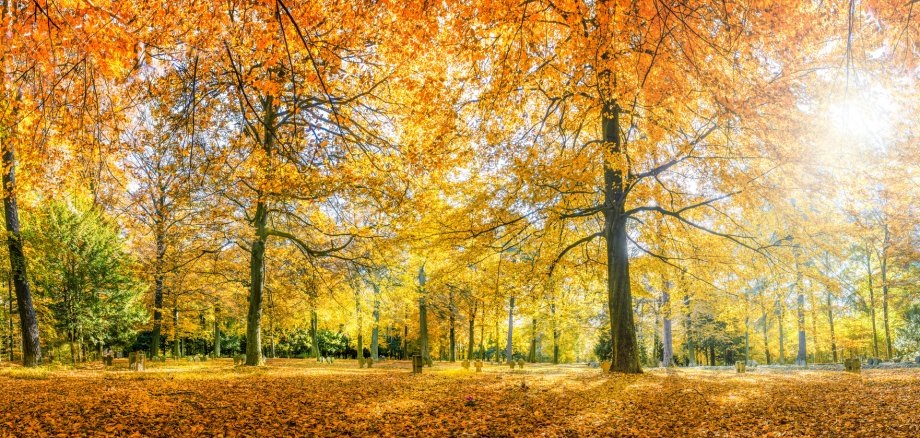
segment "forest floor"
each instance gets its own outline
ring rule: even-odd
[[[150,364],[145,372],[127,372],[124,358],[108,369],[96,363],[80,368],[49,368],[27,369],[6,363],[0,365],[0,436],[86,435],[91,436],[369,436],[820,436],[920,436],[920,368],[868,369],[857,375],[840,371],[757,369],[741,375],[732,371],[688,369],[646,371],[643,375],[609,375],[583,365],[527,365],[523,370],[488,364],[481,373],[464,370],[459,364],[437,363],[419,375],[411,375],[409,362],[382,362],[369,369],[359,369],[355,361],[338,361],[331,366],[310,360],[270,359],[265,367],[234,367],[230,358],[194,363],[183,361]]]

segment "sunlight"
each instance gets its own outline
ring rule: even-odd
[[[827,112],[827,116],[830,123],[831,137],[837,140],[830,143],[836,145],[845,145],[851,149],[861,149],[865,147],[870,147],[876,149],[885,149],[890,142],[898,112],[898,107],[890,91],[882,85],[876,82],[857,90],[851,89],[849,95],[843,99],[830,103]]]

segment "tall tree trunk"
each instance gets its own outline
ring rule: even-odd
[[[664,367],[670,367],[673,363],[673,345],[672,324],[670,318],[671,314],[670,295],[668,291],[670,285],[666,281],[661,295],[662,309],[662,363]]]
[[[359,288],[355,287],[355,292],[356,313],[357,325],[357,360],[363,358],[363,316],[361,312],[360,299],[360,295]]]
[[[469,316],[468,321],[468,344],[466,358],[468,360],[474,360],[475,340],[475,327],[476,307],[473,307],[472,311]]]
[[[536,358],[537,354],[537,320],[533,318],[532,323],[531,343],[528,356],[528,361],[532,363],[537,362]]]
[[[214,328],[214,338],[213,355],[215,358],[220,357],[221,353],[221,345],[220,320],[220,305],[216,303],[215,307]]]
[[[888,249],[890,241],[890,235],[887,223],[884,226],[884,236],[880,260],[881,268],[881,274],[883,298],[883,322],[885,334],[886,346],[886,359],[890,360],[892,356],[892,344],[889,326],[888,297],[889,292],[888,287],[887,273],[888,257]]]
[[[420,295],[419,300],[420,341],[419,345],[422,358],[427,360],[429,357],[428,334],[426,297],[425,287],[426,281],[424,266],[422,266],[419,271],[418,278]]]
[[[687,352],[689,362],[688,366],[698,366],[697,357],[697,352],[695,342],[693,337],[692,318],[692,314],[689,295],[684,295],[684,304],[686,317],[685,318],[685,328]]]
[[[154,228],[156,245],[156,251],[154,271],[154,297],[153,328],[149,353],[152,357],[159,355],[161,343],[162,323],[162,312],[164,301],[164,277],[163,266],[165,254],[165,240],[163,234],[163,230],[161,206],[157,203],[154,213],[156,215]]]
[[[778,316],[779,334],[779,355],[778,362],[780,365],[784,365],[784,332],[783,327],[784,305],[778,298],[776,303],[777,307]]]
[[[449,354],[448,352],[449,362],[456,362],[456,341],[455,322],[454,295],[452,289],[449,293],[449,304],[448,308],[449,316]]]
[[[508,326],[507,338],[506,349],[506,359],[509,363],[512,359],[513,349],[513,313],[514,309],[515,297],[512,295],[510,298]]]
[[[812,361],[814,362],[818,362],[819,350],[818,336],[817,323],[817,307],[815,294],[813,292],[809,294],[810,305],[813,339],[812,345],[813,353],[812,351],[813,356]]]
[[[376,284],[372,284],[374,295],[374,306],[373,311],[374,325],[372,330],[371,345],[371,356],[376,361],[379,357],[379,333],[380,311],[379,286]]]
[[[555,300],[554,296],[550,305],[551,315],[553,346],[553,364],[558,366],[559,362],[559,332],[557,326],[556,311]]]
[[[768,328],[768,313],[767,308],[765,303],[761,302],[762,309],[763,315],[763,335],[765,351],[765,359],[767,365],[771,364],[771,359],[769,347]]]
[[[838,360],[837,349],[835,336],[834,325],[832,302],[832,295],[829,289],[827,292],[827,309],[830,332],[831,349],[832,353],[833,361],[835,364]]]
[[[16,161],[14,147],[9,140],[14,127],[5,127],[8,130],[2,156],[3,173],[5,223],[10,264],[20,320],[22,336],[23,365],[29,367],[36,366],[42,363],[38,322],[32,300],[29,281],[27,275],[27,264],[23,249],[23,243],[21,235],[17,201],[15,178],[15,167]]]
[[[482,312],[483,314],[481,323],[480,327],[479,350],[479,357],[481,361],[485,358],[484,341],[484,334],[486,322],[486,316],[485,305],[483,302],[483,308]]]
[[[178,304],[174,302],[173,310],[174,344],[173,342],[174,352],[174,358],[179,358],[181,355],[181,346],[179,326],[179,313]]]
[[[749,337],[750,309],[749,296],[748,292],[745,292],[745,324],[744,347],[744,360],[746,364],[750,361]]]
[[[8,337],[8,349],[9,359],[12,363],[14,359],[14,332],[13,289],[12,273],[8,273],[7,279],[8,293],[8,326],[9,330]]]
[[[256,210],[252,220],[254,234],[250,250],[250,289],[247,319],[247,327],[246,366],[256,366],[262,364],[261,328],[262,308],[265,268],[265,255],[268,232],[267,228],[269,211],[264,192],[258,191],[256,202]],[[261,146],[266,157],[272,156],[275,137],[275,128],[276,112],[271,98],[265,98],[262,125],[264,137]]]
[[[629,277],[629,260],[627,245],[626,217],[624,211],[626,193],[622,173],[619,166],[608,159],[612,157],[618,157],[622,153],[619,120],[620,110],[609,89],[612,83],[611,71],[604,69],[599,76],[602,88],[602,124],[603,142],[609,154],[604,154],[603,170],[604,174],[604,210],[605,221],[602,233],[606,243],[608,310],[611,332],[611,372],[641,373],[636,336]],[[611,56],[605,52],[604,58]]]
[[[797,300],[797,319],[798,341],[798,349],[795,364],[799,366],[805,366],[807,362],[806,336],[805,327],[805,309],[804,311],[805,300],[802,282],[802,275],[800,265],[798,261],[798,253],[796,253],[796,278]]]
[[[322,353],[319,348],[318,339],[318,316],[314,304],[311,310],[311,317],[310,334],[312,342],[313,348],[313,354],[318,361]]]
[[[878,337],[877,332],[876,321],[874,293],[873,279],[871,263],[871,251],[867,242],[866,251],[866,259],[867,277],[870,300],[870,309],[872,330],[873,346],[874,356],[879,357]]]

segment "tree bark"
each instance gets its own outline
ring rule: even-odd
[[[506,359],[509,363],[512,359],[513,349],[513,314],[514,308],[515,298],[513,295],[510,297],[509,314],[509,318],[507,339],[506,348]]]
[[[429,358],[428,333],[427,318],[426,293],[425,288],[426,280],[424,266],[422,266],[419,271],[418,278],[420,295],[419,300],[420,342],[419,344],[421,357],[426,360]]]
[[[795,255],[796,261],[796,278],[797,300],[797,319],[798,341],[798,349],[795,364],[799,366],[805,366],[807,363],[806,335],[805,330],[805,309],[804,311],[805,299],[803,289],[801,268],[798,260],[799,256],[797,251]]]
[[[219,322],[220,324],[220,307],[218,303],[215,307],[214,330],[214,338],[213,355],[215,358],[220,357],[221,353],[221,336]]]
[[[162,216],[161,205],[156,205],[154,209],[154,214],[156,215],[154,229],[155,234],[156,250],[154,273],[154,297],[153,328],[149,353],[152,357],[159,355],[161,343],[162,323],[162,313],[164,298],[164,277],[163,266],[165,254],[165,240],[163,234]]]
[[[27,264],[23,249],[23,243],[21,234],[16,193],[15,174],[15,152],[12,144],[7,143],[4,148],[2,156],[2,166],[7,171],[3,174],[5,226],[7,233],[7,243],[11,268],[13,284],[16,295],[22,337],[23,365],[29,367],[40,365],[42,360],[38,322],[32,300],[30,286],[27,275]],[[15,128],[6,127],[10,130]]]
[[[252,222],[254,229],[254,235],[250,250],[250,289],[247,322],[246,366],[256,366],[262,364],[261,335],[261,325],[265,262],[265,255],[268,232],[267,228],[269,211],[264,195],[261,191],[257,193],[256,209]],[[271,98],[265,99],[264,117],[262,124],[264,137],[261,145],[267,157],[272,156],[275,133],[275,110]]]
[[[372,330],[371,345],[371,356],[375,361],[379,359],[379,333],[380,311],[379,286],[376,284],[372,284],[374,295],[374,306],[373,311],[374,325]]]
[[[688,366],[698,366],[696,346],[693,338],[692,327],[692,314],[690,304],[690,299],[689,295],[684,295],[684,304],[686,316],[685,319],[685,327],[686,337],[687,353],[689,362]]]
[[[783,366],[784,363],[784,340],[783,319],[784,307],[781,301],[777,299],[776,303],[778,315],[779,333],[779,354],[778,363]]]
[[[173,317],[174,339],[173,347],[174,349],[174,358],[179,358],[181,355],[181,350],[179,324],[179,311],[177,302],[175,302],[173,308]]]
[[[608,308],[611,333],[611,372],[641,373],[632,307],[632,300],[629,277],[629,258],[627,248],[626,216],[624,214],[625,194],[622,171],[606,157],[616,157],[622,154],[619,120],[620,109],[615,100],[608,98],[609,90],[602,98],[602,125],[603,141],[608,150],[603,162],[604,182],[604,211],[605,221],[602,233],[606,243]],[[604,88],[611,85],[611,71],[605,70],[599,75]]]
[[[765,352],[765,356],[766,364],[769,365],[771,364],[771,358],[769,349],[768,328],[768,314],[766,304],[762,300],[761,303],[764,323],[763,324],[763,333]]]
[[[536,361],[537,354],[537,320],[533,318],[532,323],[531,343],[529,352],[528,357],[528,361],[532,363],[538,362]]]
[[[455,322],[454,295],[452,289],[449,292],[449,304],[448,308],[449,316],[449,362],[456,362],[456,341]]]
[[[475,340],[475,318],[476,308],[474,307],[468,318],[468,344],[466,358],[468,360],[474,360]]]
[[[319,360],[321,353],[318,343],[318,316],[314,305],[311,311],[311,320],[310,333],[312,341],[314,357]]]
[[[867,277],[870,300],[870,309],[872,330],[873,346],[874,356],[878,358],[879,354],[878,339],[876,321],[873,279],[871,263],[871,251],[867,243],[866,250],[866,259]]]
[[[832,302],[832,295],[829,289],[827,292],[827,309],[830,332],[831,348],[833,360],[835,364],[838,360],[837,349],[835,336],[834,325]]]
[[[670,367],[673,363],[673,344],[672,325],[670,317],[671,313],[670,296],[668,291],[669,285],[666,281],[661,296],[663,321],[662,326],[662,363],[664,367]]]
[[[887,224],[884,225],[884,236],[880,260],[881,268],[881,274],[883,298],[883,322],[885,334],[886,346],[886,359],[890,360],[892,356],[892,344],[889,326],[888,297],[889,290],[888,289],[887,271],[888,259],[888,249],[890,241],[890,235]]]
[[[355,287],[355,292],[356,313],[357,325],[357,355],[356,359],[363,359],[363,316],[361,312],[360,301],[360,297],[359,288]]]
[[[553,346],[553,364],[558,366],[559,362],[559,332],[557,326],[556,313],[555,298],[554,298],[550,305],[551,314]]]

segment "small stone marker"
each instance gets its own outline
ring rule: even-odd
[[[371,368],[374,362],[373,358],[368,358],[367,361],[367,368]]]
[[[852,358],[850,359],[845,359],[844,364],[845,370],[849,372],[860,373],[861,371],[861,363],[859,358]]]
[[[523,369],[524,367],[525,361],[523,359],[519,359],[517,362],[520,369]]]
[[[103,364],[106,366],[112,366],[113,362],[113,357],[110,355],[107,355],[103,356]]]
[[[419,355],[416,355],[412,356],[412,367],[413,365],[412,372],[415,374],[420,374],[422,373],[423,365],[424,365],[423,358]]]
[[[514,360],[510,360],[508,363],[508,364],[512,370],[515,368],[516,362]]]
[[[246,362],[246,355],[244,354],[236,354],[238,355],[234,355],[234,365],[237,366],[244,365]]]
[[[359,368],[364,368],[365,364],[365,359],[361,356],[358,357]]]
[[[609,361],[605,361],[601,362],[600,366],[603,372],[605,373],[609,372],[609,371],[611,367],[611,362]]]
[[[742,361],[736,361],[736,372],[739,373],[745,373],[746,369],[746,363]]]
[[[482,360],[477,360],[474,365],[475,365],[476,372],[481,372],[483,365],[483,364]]]
[[[129,355],[129,370],[136,371],[144,371],[145,363],[145,352],[141,351],[131,352]]]
[[[470,367],[470,361],[468,360],[463,360],[461,364],[463,368],[468,370]]]

